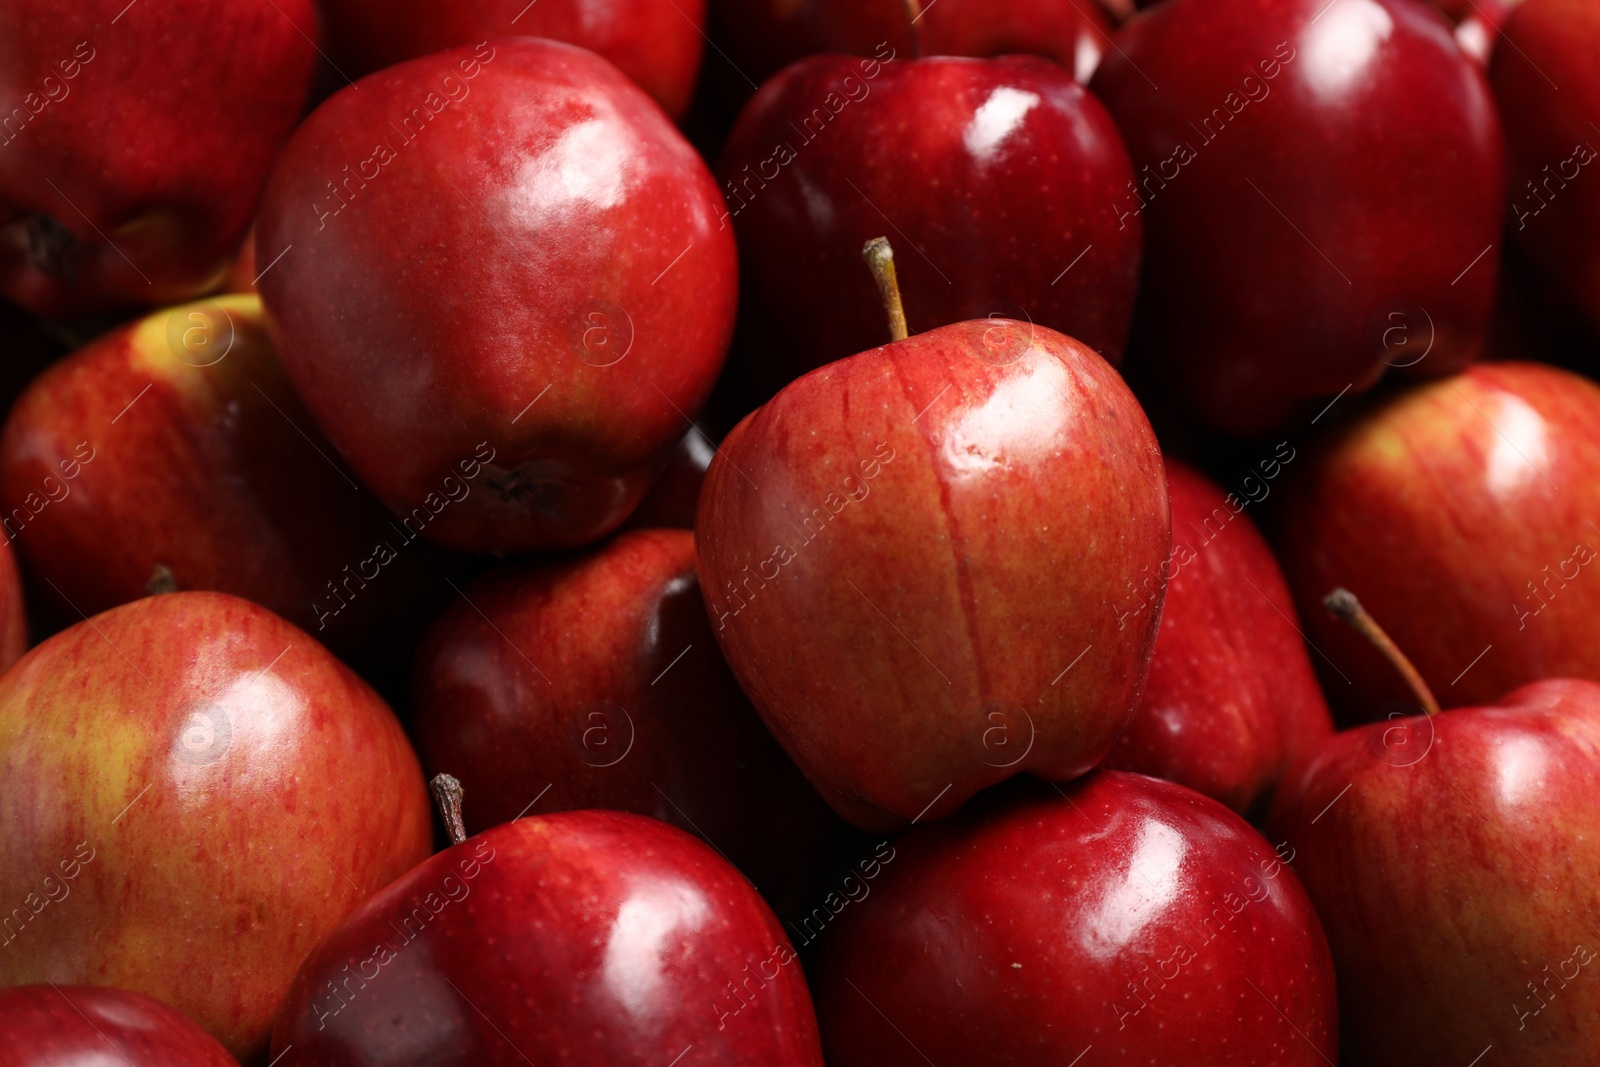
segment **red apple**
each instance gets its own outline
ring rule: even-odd
[[[736,265],[732,236],[718,227],[722,203],[708,170],[653,102],[614,68],[588,52],[552,41],[518,38],[416,59],[373,75],[329,99],[298,129],[278,163],[257,225],[258,259],[285,258],[259,284],[285,369],[315,419],[366,484],[399,516],[415,516],[429,537],[449,546],[487,551],[529,550],[585,544],[617,527],[641,499],[706,397],[721,366],[735,311]]]
[[[38,377],[12,409],[0,441],[0,525],[19,548],[53,618],[70,622],[163,589],[211,589],[256,600],[343,652],[365,652],[393,634],[387,625],[417,597],[421,563],[435,561],[431,545],[413,545],[420,530],[397,522],[343,470],[290,388],[266,334],[258,297],[226,296],[157,313],[103,336]]]
[[[950,814],[975,792],[1021,771],[1060,780],[1083,774],[1106,755],[1138,705],[1159,617],[1170,521],[1158,446],[1138,404],[1111,366],[1084,345],[1048,329],[1007,319],[957,323],[853,356],[803,376],[739,424],[723,442],[702,491],[696,529],[699,572],[716,634],[735,674],[777,738],[835,810],[864,829],[889,829]],[[1125,619],[1129,580],[1144,582],[1150,610]]]
[[[188,300],[220,285],[256,208],[270,165],[306,103],[316,56],[311,0],[174,0],[131,4],[124,0],[13,0],[0,9],[0,40],[5,41],[6,61],[0,64],[0,292],[38,313],[60,314]]]
[[[1260,433],[1303,411],[1308,419],[1338,393],[1367,390],[1392,364],[1415,376],[1447,374],[1473,360],[1480,347],[1495,287],[1505,190],[1503,133],[1482,70],[1461,52],[1440,14],[1412,0],[1175,0],[1155,6],[1125,27],[1091,83],[1120,127],[1139,174],[1115,209],[1145,222],[1146,260],[1136,338],[1148,378],[1180,396],[1210,425],[1235,433]],[[1425,357],[1396,358],[1387,342],[1398,325],[1430,338]]]
[[[687,529],[627,533],[584,556],[488,573],[436,622],[417,657],[412,729],[426,770],[456,776],[469,796],[467,827],[474,832],[527,814],[601,807],[649,815],[704,837],[775,901],[811,878],[830,822],[827,809],[770,736],[729,672],[710,630],[695,571],[694,537]]]
[[[714,39],[724,46],[727,62],[758,83],[793,61],[816,53],[841,53],[866,56],[885,43],[899,53],[983,57],[1027,52],[1053,60],[1085,83],[1110,42],[1111,22],[1095,0],[866,0],[713,0]]]
[[[1292,1067],[1318,1067],[1338,1061],[1335,986],[1328,946],[1306,893],[1274,850],[1236,814],[1182,786],[1119,772],[1100,772],[1062,789],[1039,784],[981,801],[945,825],[921,828],[897,841],[869,893],[842,913],[824,945],[816,996],[829,1067],[910,1067],[936,1061],[973,1066],[1118,1063]]]
[[[873,59],[819,56],[793,66],[767,84],[742,114],[718,165],[741,258],[740,368],[764,397],[802,373],[876,344],[882,333],[882,308],[859,276],[861,243],[893,225],[911,325],[924,329],[991,315],[1027,320],[1071,335],[1115,363],[1120,359],[1138,282],[1141,230],[1138,218],[1119,220],[1117,202],[1134,174],[1113,123],[1098,102],[1059,67],[1036,57],[903,59],[882,48]]]
[[[1373,1066],[1490,1062],[1511,1067],[1576,1067],[1592,1063],[1600,1032],[1600,985],[1591,979],[1600,937],[1594,918],[1600,902],[1600,816],[1592,800],[1600,786],[1600,684],[1553,678],[1523,686],[1490,704],[1443,711],[1423,689],[1419,699],[1434,715],[1402,715],[1330,737],[1286,776],[1275,801],[1270,825],[1297,854],[1296,868],[1323,921],[1340,979],[1340,1006],[1349,1061]]]
[[[188,1015],[244,1060],[259,1055],[301,960],[359,903],[429,854],[429,814],[419,766],[398,724],[382,701],[306,634],[252,603],[218,593],[174,593],[136,601],[85,621],[37,646],[0,679],[0,963],[0,986],[47,982],[120,986],[154,996]]]
[[[68,1067],[118,1063],[133,1067],[238,1067],[237,1061],[212,1037],[174,1009],[140,994],[118,989],[46,985],[0,989],[0,1062],[7,1067]]]
[[[1577,375],[1538,364],[1501,363],[1475,366],[1462,375],[1403,391],[1329,432],[1287,484],[1279,554],[1305,623],[1332,702],[1347,713],[1365,713],[1405,694],[1388,663],[1365,642],[1319,610],[1320,598],[1336,586],[1347,587],[1364,602],[1416,664],[1427,683],[1452,703],[1487,704],[1519,685],[1546,677],[1600,678],[1600,577],[1592,566],[1600,557],[1600,478],[1600,387]]]
[[[1267,797],[1286,767],[1332,731],[1331,717],[1304,647],[1288,587],[1267,544],[1245,512],[1255,492],[1226,493],[1199,473],[1169,458],[1166,469],[1172,521],[1172,549],[1159,574],[1168,581],[1164,607],[1141,708],[1102,765],[1167,778],[1203,793],[1243,813]],[[1279,449],[1248,482],[1266,487],[1296,455]],[[1131,617],[1147,611],[1148,603],[1132,588],[1125,608]]]
[[[1526,0],[1503,25],[1507,46],[1496,49],[1491,72],[1495,93],[1506,122],[1513,236],[1529,251],[1551,283],[1578,304],[1592,322],[1600,326],[1600,178],[1594,178],[1600,138],[1593,123],[1600,120],[1600,69],[1594,61],[1600,46],[1600,6],[1589,0]]]
[[[681,118],[687,107],[699,67],[704,38],[705,0],[509,0],[453,0],[446,4],[416,0],[322,0],[335,64],[348,76],[358,78],[373,71],[429,53],[509,36],[538,36],[580,46],[608,60],[640,86],[675,118]]]
[[[274,1031],[273,1053],[305,1067],[414,1063],[508,1067],[559,1062],[577,1067],[717,1064],[744,1067],[822,1067],[816,1025],[804,978],[784,930],[747,882],[705,844],[655,820],[617,812],[582,811],[530,817],[496,827],[432,857],[377,895],[343,923],[306,963]]]

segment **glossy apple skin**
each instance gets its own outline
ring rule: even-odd
[[[1018,52],[1049,58],[1086,83],[1110,42],[1111,22],[1094,0],[942,0],[923,5],[914,43],[905,0],[711,0],[715,37],[733,64],[759,83],[803,56],[821,53],[842,53],[867,56],[885,42],[902,55],[949,56],[994,57]]]
[[[670,826],[638,815],[603,811],[579,811],[529,817],[493,828],[429,858],[352,914],[307,961],[273,1034],[273,1055],[293,1048],[295,1061],[308,1067],[413,1063],[491,1067],[555,1062],[585,1067],[682,1063],[750,1067],[822,1067],[815,1018],[802,972],[781,926],[749,884],[706,844]],[[718,1003],[736,1003],[735,982],[753,1002],[724,1018]]]
[[[1141,707],[1102,765],[1176,781],[1244,813],[1266,797],[1286,768],[1332,731],[1331,717],[1299,631],[1292,597],[1272,552],[1247,513],[1248,497],[1225,491],[1192,468],[1168,458],[1166,468],[1173,534],[1164,607]]]
[[[1275,799],[1271,826],[1296,852],[1295,867],[1322,918],[1340,978],[1340,1005],[1350,1062],[1375,1065],[1469,1062],[1492,1042],[1497,1062],[1528,1067],[1571,1067],[1591,1063],[1600,1033],[1600,992],[1593,981],[1563,981],[1557,973],[1580,944],[1592,965],[1597,937],[1592,918],[1600,901],[1600,818],[1591,800],[1600,786],[1600,685],[1555,678],[1521,687],[1494,704],[1393,719],[1334,735],[1287,775]]]
[[[547,38],[582,47],[607,59],[654,98],[670,114],[680,119],[687,107],[699,67],[704,38],[705,0],[542,0],[532,6],[525,0],[456,0],[448,4],[378,0],[327,0],[323,3],[335,62],[346,75],[354,78],[429,53],[519,35]]]
[[[0,1067],[74,1067],[91,1064],[125,1063],[130,1067],[238,1067],[238,1063],[217,1040],[168,1005],[137,993],[111,988],[35,985],[0,990]]]
[[[1117,197],[1134,175],[1115,127],[1101,105],[1058,66],[1036,57],[914,59],[880,51],[876,60],[826,55],[802,61],[768,82],[741,115],[718,166],[741,257],[740,369],[764,396],[809,370],[880,343],[884,333],[883,306],[860,261],[863,242],[886,233],[894,242],[908,321],[914,331],[994,315],[1027,320],[1074,336],[1116,364],[1121,355],[1138,283],[1141,231],[1138,220],[1119,228]],[[836,118],[825,100],[843,104]]]
[[[1600,679],[1600,650],[1594,623],[1600,611],[1600,530],[1600,446],[1592,431],[1600,422],[1600,387],[1575,374],[1531,362],[1477,365],[1460,376],[1403,391],[1325,436],[1287,486],[1278,551],[1312,645],[1329,658],[1317,665],[1335,709],[1362,717],[1406,694],[1396,673],[1371,647],[1320,608],[1320,599],[1338,585],[1350,589],[1412,660],[1442,702],[1489,703],[1513,687],[1548,676]]]
[[[126,0],[85,0],[65,6],[46,0],[18,0],[0,11],[0,33],[8,57],[0,67],[0,97],[8,119],[0,143],[0,292],[37,313],[54,315],[187,300],[219,285],[251,219],[273,159],[305,107],[315,62],[315,21],[310,0],[244,0],[222,4],[201,0],[166,0],[127,7]],[[18,126],[14,109],[21,108],[28,121]]]
[[[1305,892],[1271,846],[1232,811],[1183,787],[1133,774],[1102,771],[1061,788],[1037,783],[985,797],[948,824],[919,828],[897,841],[869,895],[846,910],[829,933],[816,983],[817,1008],[829,1067],[892,1067],[926,1063],[923,1054],[974,1067],[1071,1063],[1090,1046],[1102,1062],[1289,1067],[1337,1062],[1336,989],[1328,946]]]
[[[1145,264],[1135,336],[1149,375],[1180,396],[1212,427],[1240,434],[1264,432],[1304,414],[1307,420],[1338,392],[1370,388],[1392,364],[1414,375],[1443,375],[1472,361],[1481,345],[1495,289],[1505,190],[1503,135],[1482,70],[1462,53],[1438,12],[1405,0],[1187,0],[1158,4],[1125,27],[1091,83],[1117,122],[1139,175],[1137,191],[1124,188],[1118,209],[1141,215],[1146,226]],[[1421,362],[1397,359],[1384,344],[1395,312],[1416,332],[1431,328],[1432,347]],[[1197,126],[1215,107],[1228,121]]]
[[[52,619],[64,624],[147,595],[157,567],[165,567],[178,589],[216,589],[259,602],[346,654],[368,652],[386,622],[418,596],[419,570],[437,551],[400,525],[341,468],[292,390],[269,341],[256,296],[225,296],[156,313],[103,336],[38,376],[12,409],[0,440],[0,526],[20,551]],[[391,545],[396,557],[380,567],[370,562],[379,541]]]
[[[7,902],[6,943],[0,955],[0,984],[97,984],[132,989],[165,1001],[197,1022],[243,1060],[263,1052],[270,1027],[301,961],[357,904],[428,855],[431,833],[428,800],[416,757],[385,703],[311,638],[261,607],[224,594],[179,592],[139,600],[84,621],[37,646],[0,679],[0,899]]]
[[[827,808],[768,733],[726,666],[712,634],[695,573],[694,537],[688,530],[631,531],[580,557],[492,572],[480,579],[437,621],[417,655],[412,731],[428,775],[448,771],[466,789],[466,826],[473,832],[532,813],[599,808],[646,814],[706,838],[774,901],[810,881],[831,823]]]
[[[741,684],[778,740],[836,811],[863,829],[886,830],[953,813],[971,794],[1022,771],[1061,781],[1082,774],[1102,759],[1137,708],[1160,614],[1161,580],[1150,577],[1147,612],[1119,620],[1129,581],[1155,574],[1167,552],[1170,522],[1159,449],[1142,411],[1112,367],[1082,344],[1042,327],[998,319],[948,326],[842,360],[800,378],[731,431],[709,469],[696,526],[699,572],[717,637]]]
[[[732,233],[718,228],[722,202],[706,167],[653,101],[602,59],[557,41],[519,38],[417,59],[379,72],[331,97],[297,130],[276,167],[258,223],[258,259],[291,252],[258,283],[285,368],[315,419],[368,486],[399,516],[428,506],[427,536],[452,547],[484,551],[532,550],[583,545],[616,528],[639,502],[709,392],[722,364],[734,317],[738,271]],[[405,141],[389,124],[431,94],[441,110]],[[358,146],[383,142],[394,156],[360,187]],[[344,207],[325,184],[352,167]],[[464,498],[435,509],[452,487],[467,484]]]
[[[1600,324],[1600,180],[1590,178],[1600,137],[1589,123],[1600,113],[1600,72],[1593,59],[1600,48],[1600,7],[1580,0],[1526,0],[1506,21],[1502,31],[1509,46],[1496,49],[1490,75],[1506,123],[1512,211],[1510,230],[1538,264],[1551,283],[1568,294],[1595,324]],[[1579,165],[1573,157],[1578,145],[1588,148],[1589,162]]]

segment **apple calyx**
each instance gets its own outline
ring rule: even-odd
[[[430,781],[429,787],[440,813],[452,845],[460,844],[467,839],[467,835],[462,814],[462,806],[464,791],[460,781],[448,773],[440,773]]]
[[[881,236],[869,240],[863,247],[862,254],[878,286],[888,316],[890,333],[893,341],[904,341],[909,334],[895,269],[892,248],[886,237]]]
[[[1328,612],[1348,625],[1372,644],[1384,658],[1402,676],[1425,713],[1430,716],[1440,713],[1440,706],[1422,676],[1408,658],[1366,610],[1355,595],[1343,587],[1338,587],[1325,596],[1322,603]]]
[[[56,218],[44,213],[35,212],[27,215],[21,222],[28,261],[33,268],[46,277],[71,284],[75,279],[77,261],[80,255],[77,237]]]
[[[161,563],[156,563],[151,575],[146,584],[147,592],[151,595],[159,595],[172,593],[178,591],[179,587],[174,574],[169,567]]]

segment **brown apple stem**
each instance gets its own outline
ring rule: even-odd
[[[441,815],[452,844],[459,844],[466,840],[467,836],[462,815],[462,807],[464,791],[459,780],[445,772],[435,776],[430,783],[430,788]]]
[[[886,237],[879,236],[870,240],[863,246],[863,256],[878,286],[888,317],[891,337],[895,341],[905,340],[909,335],[902,299],[897,280],[892,249]]]
[[[1420,673],[1408,658],[1366,610],[1354,594],[1342,587],[1335,589],[1324,598],[1323,605],[1330,613],[1354,629],[1373,645],[1386,660],[1403,676],[1416,699],[1427,715],[1437,714],[1442,709]]]
[[[921,59],[920,36],[918,24],[924,12],[921,0],[903,0],[909,21],[908,25],[911,41],[911,49],[913,57]]]

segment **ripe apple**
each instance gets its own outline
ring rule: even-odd
[[[1579,376],[1537,363],[1501,363],[1476,366],[1458,376],[1406,389],[1330,431],[1286,485],[1278,552],[1312,644],[1328,658],[1315,660],[1336,710],[1363,714],[1406,695],[1385,658],[1318,608],[1321,597],[1336,586],[1348,587],[1380,619],[1432,687],[1452,703],[1488,704],[1519,685],[1546,677],[1600,678],[1600,644],[1591,631],[1600,608],[1600,528],[1600,448],[1592,434],[1600,419],[1600,387]]]
[[[412,60],[370,76],[324,102],[291,138],[271,180],[257,226],[257,259],[285,258],[258,283],[286,371],[319,425],[364,481],[399,516],[415,516],[429,538],[453,547],[486,552],[581,546],[616,528],[643,497],[707,395],[720,368],[733,322],[737,268],[732,234],[718,227],[723,203],[704,164],[649,98],[608,63],[581,49],[547,40],[516,38]]]
[[[1082,343],[1040,326],[1004,319],[962,322],[907,338],[897,298],[890,297],[894,342],[813,371],[787,387],[730,432],[707,473],[696,526],[699,572],[716,634],[735,674],[776,737],[835,810],[863,829],[886,830],[953,813],[971,794],[1021,771],[1059,780],[1082,775],[1104,757],[1138,705],[1159,619],[1170,522],[1159,449],[1140,407],[1112,367]],[[1132,579],[1150,607],[1131,619],[1121,612]],[[892,267],[879,259],[880,283],[892,292]]]
[[[810,880],[829,830],[829,811],[771,737],[730,673],[713,637],[695,573],[694,537],[688,530],[627,532],[586,555],[491,572],[478,580],[434,625],[417,656],[412,729],[425,770],[457,777],[469,796],[467,828],[475,832],[526,814],[602,807],[648,815],[703,836],[775,902]]]
[[[1116,209],[1145,222],[1146,262],[1134,341],[1148,367],[1141,373],[1181,397],[1211,426],[1241,435],[1266,431],[1303,411],[1309,419],[1337,393],[1369,389],[1391,364],[1413,375],[1442,375],[1468,364],[1479,351],[1495,288],[1505,193],[1503,136],[1484,74],[1459,48],[1438,12],[1407,0],[1175,0],[1155,6],[1127,26],[1091,82],[1122,131],[1138,174]],[[1385,342],[1397,325],[1429,338],[1426,358],[1397,358]]]
[[[1168,459],[1165,476],[1171,505],[1172,549],[1161,570],[1167,592],[1142,705],[1102,766],[1144,773],[1186,785],[1244,814],[1266,798],[1289,763],[1333,730],[1330,715],[1307,655],[1287,585],[1270,549],[1244,510],[1249,501],[1235,493],[1227,493],[1192,468]],[[1131,616],[1148,609],[1145,600],[1133,595],[1125,606]],[[1281,469],[1282,452],[1270,462]]]
[[[1431,715],[1403,715],[1331,736],[1286,775],[1274,802],[1270,826],[1297,854],[1296,868],[1324,924],[1340,980],[1340,1006],[1349,1061],[1374,1066],[1490,1062],[1516,1067],[1577,1067],[1591,1063],[1600,1034],[1600,985],[1592,980],[1600,938],[1594,918],[1600,905],[1600,818],[1592,801],[1600,782],[1600,684],[1553,678],[1522,686],[1493,702],[1441,712],[1424,685],[1417,700]]]
[[[304,966],[274,1031],[272,1052],[305,1064],[367,1066],[403,1062],[482,1067],[523,1067],[560,1061],[576,1066],[671,1063],[822,1067],[815,1020],[802,971],[782,927],[749,884],[703,842],[655,820],[618,812],[578,811],[524,818],[491,829],[433,856],[367,902],[332,933]]]
[[[52,619],[71,622],[162,589],[212,589],[248,598],[274,610],[343,653],[360,653],[393,636],[389,624],[418,597],[422,564],[435,561],[432,545],[413,545],[420,531],[396,521],[342,469],[291,389],[266,334],[258,297],[237,294],[162,311],[108,333],[39,376],[13,407],[0,440],[0,527],[18,546]]]
[[[305,107],[315,63],[315,20],[310,0],[176,0],[130,4],[125,0],[13,0],[0,8],[0,36],[7,54],[0,66],[0,292],[37,313],[54,315],[187,300],[219,286],[253,214],[273,159]]]
[[[310,637],[254,603],[222,594],[180,592],[138,600],[75,625],[34,648],[0,680],[0,985],[42,983],[111,985],[151,995],[187,1014],[243,1060],[259,1055],[300,962],[349,911],[429,854],[430,828],[426,794],[415,756],[386,704]]]
[[[447,4],[414,0],[323,0],[334,62],[344,74],[354,78],[426,54],[510,36],[537,36],[580,46],[607,59],[654,98],[673,118],[681,118],[687,107],[700,64],[706,0],[518,0],[454,0]]]
[[[740,370],[763,398],[805,372],[876,344],[882,333],[882,308],[860,279],[859,248],[892,220],[905,284],[907,319],[921,330],[993,314],[1028,321],[1066,333],[1116,363],[1121,357],[1138,281],[1141,233],[1139,218],[1118,220],[1118,200],[1134,174],[1115,127],[1101,105],[1057,65],[1035,57],[907,59],[881,49],[874,58],[818,56],[792,66],[763,87],[739,119],[718,166],[741,258]]]
[[[762,82],[795,60],[820,52],[867,56],[884,43],[900,54],[989,57],[1025,52],[1049,58],[1086,83],[1110,41],[1111,22],[1094,0],[899,0],[712,0],[713,38],[724,48],[727,61],[754,81]]]
[[[919,828],[897,841],[869,895],[842,913],[825,943],[816,986],[817,1008],[829,1067],[908,1067],[933,1061],[966,1065],[1111,1063],[1317,1067],[1337,1061],[1336,985],[1327,943],[1304,889],[1274,849],[1232,811],[1184,787],[1132,774],[1102,771],[1062,788],[1036,783],[979,799],[970,810],[943,825]]]
[[[1516,8],[1502,28],[1508,47],[1497,48],[1490,71],[1495,93],[1505,119],[1511,190],[1512,234],[1535,259],[1551,283],[1575,301],[1593,323],[1600,325],[1600,180],[1587,173],[1596,169],[1600,137],[1592,123],[1600,120],[1600,70],[1593,60],[1600,46],[1600,7],[1588,0],[1529,0]]]
[[[6,1067],[61,1067],[120,1063],[133,1067],[238,1067],[238,1063],[217,1040],[169,1006],[138,993],[112,988],[36,985],[0,989],[0,1046]]]

